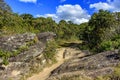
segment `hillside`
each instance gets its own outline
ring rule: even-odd
[[[66,4],[62,5],[62,1],[63,2],[66,2],[66,0],[62,0],[59,2],[60,6],[56,7],[57,10],[55,14],[51,14],[37,15],[37,11],[35,11],[31,9],[30,12],[36,12],[34,16],[27,11],[24,11],[27,13],[17,13],[13,12],[10,6],[4,1],[8,0],[0,0],[0,80],[120,80],[120,12],[118,12],[118,5],[111,4],[114,2],[115,4],[120,3],[120,0],[106,0],[107,3],[100,2],[100,4],[109,4],[112,9],[116,7],[117,11],[110,11],[103,9],[96,10],[89,15],[86,10],[82,8],[79,4],[73,5],[68,5]],[[24,2],[26,4],[37,6],[37,8],[46,7],[42,5],[36,0],[15,0],[15,5],[10,1],[12,7],[19,6],[23,7]],[[25,5],[28,9],[33,6],[31,6]],[[33,8],[36,10],[45,11],[47,10],[37,9]],[[45,6],[51,8],[50,4]],[[25,8],[20,8],[22,12]],[[47,11],[55,11],[51,9]],[[51,2],[54,2],[58,0],[55,0]],[[18,6],[17,4],[22,4]],[[32,1],[32,5],[31,2]]]

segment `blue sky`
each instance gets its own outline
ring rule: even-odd
[[[31,14],[35,17],[51,17],[56,21],[58,22],[59,21],[63,19],[67,21],[69,21],[69,20],[74,22],[75,23],[79,24],[85,22],[87,22],[90,18],[90,17],[92,14],[100,9],[109,10],[115,12],[117,11],[118,13],[120,10],[120,0],[5,0],[5,2],[7,2],[11,7],[13,11],[13,12],[21,14],[23,13],[27,13]]]

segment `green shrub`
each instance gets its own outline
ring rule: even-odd
[[[8,58],[7,57],[3,57],[3,62],[1,62],[5,65],[8,65],[9,63]]]
[[[46,49],[44,51],[44,57],[45,57],[47,61],[52,60],[53,62],[57,60],[55,58],[56,50],[57,46],[58,47],[55,41],[48,41],[46,45]]]
[[[0,57],[2,57],[3,61],[2,63],[5,65],[9,64],[8,59],[11,55],[11,52],[5,51],[4,52],[1,48],[0,51]]]
[[[25,45],[24,46],[20,46],[18,49],[11,52],[12,53],[11,56],[16,56],[21,53],[28,50],[29,48],[29,46]]]
[[[120,46],[120,39],[116,39],[118,40],[114,40],[104,41],[100,43],[98,49],[97,47],[98,52],[106,51],[111,50],[118,49]]]
[[[28,46],[24,45],[25,46],[20,46],[18,50],[18,51],[23,52],[28,50]]]
[[[99,46],[99,50],[100,52],[104,51],[113,50],[114,49],[113,42],[111,41],[106,41],[102,42]]]
[[[114,68],[114,72],[113,76],[119,77],[120,80],[120,65],[118,65],[118,66]]]
[[[93,80],[110,80],[110,76],[106,75],[104,76],[99,76]]]
[[[120,80],[120,65],[116,66],[118,67],[114,67],[114,72],[110,75],[109,76],[109,80]]]
[[[82,45],[79,45],[79,49],[82,50],[89,50],[89,46],[84,44],[80,44]]]

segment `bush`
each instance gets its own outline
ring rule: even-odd
[[[2,57],[3,61],[2,63],[5,65],[9,64],[8,59],[11,55],[11,52],[5,51],[4,52],[1,48],[0,51],[0,57]]]
[[[8,58],[7,57],[3,57],[3,62],[1,62],[5,65],[8,65],[9,63]]]
[[[118,65],[118,66],[114,68],[114,73],[110,76],[110,80],[120,80],[120,65]]]
[[[101,42],[97,50],[98,50],[98,52],[106,51],[111,50],[118,49],[120,46],[120,39],[116,39],[116,40],[111,41],[113,40],[105,41]]]
[[[99,52],[105,51],[112,50],[114,49],[113,42],[111,41],[106,41],[102,42],[99,46]]]
[[[43,55],[44,53],[44,57],[45,57],[47,61],[52,60],[52,61],[56,61],[55,57],[56,51],[57,46],[58,47],[55,41],[48,41],[46,45],[46,50],[45,48]]]

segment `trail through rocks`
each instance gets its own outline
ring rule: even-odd
[[[84,56],[84,53],[81,53],[81,51],[74,48],[64,47],[66,48],[62,48],[58,49],[57,56],[56,54],[57,61],[58,62],[49,67],[44,68],[43,71],[39,72],[41,73],[35,74],[27,79],[28,80],[44,80],[48,78],[51,72],[62,64],[64,63],[64,61],[69,59],[73,57],[74,57],[74,55],[79,53],[80,58],[81,57]],[[67,55],[69,55],[64,58],[63,59],[63,55],[64,55],[66,50],[67,50],[66,56]]]

